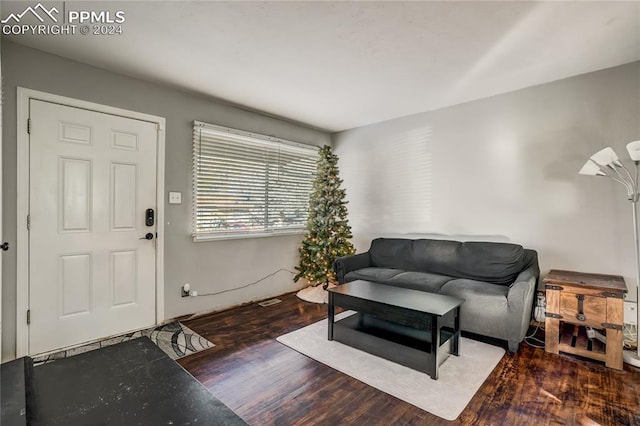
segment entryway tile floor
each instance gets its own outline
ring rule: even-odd
[[[84,345],[41,356],[37,356],[33,358],[34,365],[38,365],[73,356],[144,336],[148,337],[171,358],[175,360],[194,353],[211,348],[215,345],[179,322],[176,321],[168,324],[109,338],[96,342],[89,343]]]

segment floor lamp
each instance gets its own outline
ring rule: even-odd
[[[640,367],[640,308],[640,264],[640,248],[638,232],[637,209],[638,200],[640,196],[639,191],[639,181],[638,177],[640,160],[640,140],[628,143],[626,147],[629,154],[635,165],[635,172],[633,175],[624,165],[611,147],[605,148],[592,155],[579,172],[581,175],[602,176],[610,178],[625,186],[629,200],[632,207],[635,250],[636,270],[636,311],[637,315],[636,332],[637,351],[623,350],[624,362],[636,367]]]

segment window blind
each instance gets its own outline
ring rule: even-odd
[[[196,240],[214,238],[301,231],[305,227],[308,215],[308,201],[312,188],[318,154],[318,149],[287,141],[195,121],[193,129],[193,235]]]

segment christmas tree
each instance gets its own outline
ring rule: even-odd
[[[330,146],[325,146],[320,149],[313,189],[309,202],[309,214],[307,226],[307,233],[299,250],[300,262],[296,269],[299,273],[293,278],[296,282],[301,278],[306,279],[312,287],[322,284],[325,289],[330,282],[335,282],[336,278],[332,266],[334,260],[338,257],[354,254],[355,249],[349,240],[352,236],[350,227],[348,223],[345,196],[345,190],[341,188],[342,181],[338,176],[339,171],[337,166],[338,158],[332,151]]]

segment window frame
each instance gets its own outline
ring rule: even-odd
[[[307,151],[314,164],[314,169],[309,185],[309,196],[313,191],[313,176],[315,176],[317,160],[319,156],[317,146],[304,144],[270,136],[241,130],[194,120],[193,124],[192,167],[192,205],[191,234],[194,242],[200,242],[218,240],[253,238],[304,234],[306,230],[306,217],[303,224],[293,227],[278,228],[268,227],[269,221],[264,224],[262,229],[234,231],[227,230],[219,231],[206,231],[198,230],[198,180],[200,172],[198,168],[201,142],[201,138],[197,135],[200,129],[205,129],[222,138],[227,134],[246,139],[248,145],[252,143],[259,143],[273,147],[288,146]],[[265,209],[268,209],[269,201],[269,192],[265,188]],[[270,163],[265,160],[265,166]]]

